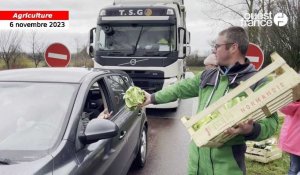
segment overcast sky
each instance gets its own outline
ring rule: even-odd
[[[0,10],[70,10],[70,28],[66,31],[54,30],[56,31],[43,31],[39,30],[39,37],[48,44],[54,42],[60,42],[66,44],[69,49],[73,52],[76,50],[76,44],[75,40],[79,41],[80,46],[87,42],[88,34],[89,29],[96,25],[97,16],[100,9],[113,3],[113,0],[81,0],[83,1],[75,0],[0,0]],[[191,45],[193,51],[198,50],[200,55],[205,55],[209,53],[211,49],[209,45],[209,42],[216,38],[218,32],[223,29],[229,26],[229,25],[223,22],[211,19],[210,17],[219,13],[214,4],[210,4],[202,0],[185,0],[185,4],[187,11],[187,25],[188,29],[191,33]],[[23,40],[23,49],[27,51],[29,47],[28,45],[29,37],[28,39],[28,32]],[[226,20],[237,25],[240,24],[238,18],[233,18],[229,16]]]

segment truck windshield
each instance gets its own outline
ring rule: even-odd
[[[176,45],[175,40],[174,26],[143,26],[139,25],[123,26],[117,26],[103,25],[98,27],[97,31],[96,46],[97,51],[123,51],[128,52],[133,54],[136,52],[150,52],[171,51],[175,50]]]

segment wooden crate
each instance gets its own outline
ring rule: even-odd
[[[275,51],[271,56],[273,62],[269,65],[231,91],[227,94],[199,113],[191,117],[183,117],[181,120],[184,125],[197,146],[202,147],[202,146],[211,147],[217,147],[222,145],[235,136],[224,134],[225,130],[249,119],[253,119],[255,121],[259,120],[276,112],[277,110],[291,102],[300,99],[300,77],[293,69],[288,66],[283,58],[281,58]],[[208,115],[215,111],[219,111],[220,115],[196,131],[191,127],[202,118]],[[276,75],[273,80],[255,92],[252,91],[250,87],[262,79],[272,74],[275,73]],[[243,101],[229,109],[225,111],[224,104],[226,103],[243,92],[244,92],[248,95]]]
[[[263,163],[267,163],[277,159],[280,159],[282,156],[282,152],[277,146],[277,142],[276,139],[274,138],[273,138],[259,142],[249,141],[245,144],[247,144],[247,149],[245,154],[246,158],[251,160]],[[270,149],[267,149],[257,148],[253,145],[259,145],[261,144],[268,145],[269,148],[270,146]],[[267,141],[273,142],[274,140],[276,141],[276,142],[275,142],[269,145],[265,143],[269,142]]]
[[[275,160],[280,159],[282,156],[282,152],[279,150],[274,150],[273,152],[272,150],[272,155],[271,155],[267,157],[268,156],[263,156],[259,155],[246,153],[245,156],[248,159],[259,162],[264,163],[268,163]],[[270,152],[269,154],[271,154]]]

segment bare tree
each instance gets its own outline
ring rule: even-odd
[[[81,51],[81,55],[83,55],[84,59],[83,57],[84,61],[84,67],[87,67],[87,63],[88,59],[90,59],[89,55],[87,54],[86,49],[88,47],[87,43],[86,45],[84,45],[82,50]]]
[[[19,33],[18,31],[9,30],[11,31],[4,31],[0,32],[0,59],[2,59],[3,60],[5,64],[7,69],[9,69],[15,64],[17,59],[20,57],[21,53],[21,42],[23,37],[23,33]]]
[[[80,66],[79,54],[80,50],[79,52],[80,49],[79,46],[80,48],[79,44],[79,40],[80,39],[76,38],[74,40],[76,51],[74,59],[74,65],[76,66]]]
[[[288,18],[288,23],[284,26],[280,26],[274,25],[270,28],[268,28],[268,41],[270,44],[270,50],[276,50],[279,54],[283,56],[289,65],[293,67],[296,71],[300,71],[300,0],[277,0],[272,9],[273,14],[280,12],[284,13]]]
[[[91,59],[90,58],[87,54],[86,52],[87,44],[82,44],[81,45],[80,40],[79,38],[75,38],[74,40],[74,44],[76,49],[76,51],[73,55],[72,64],[76,67],[90,67],[91,63]]]
[[[228,25],[233,26],[233,24],[227,20],[232,19],[245,19],[244,14],[247,13],[251,13],[256,12],[256,13],[262,10],[261,5],[262,3],[263,5],[265,0],[249,0],[231,1],[213,0],[209,0],[209,3],[213,5],[216,10],[216,16],[218,17],[213,17],[209,15],[206,15],[211,19],[222,22],[223,23],[230,24]],[[248,37],[249,35],[249,40],[254,43],[258,43],[259,28],[254,26],[252,27],[247,27]]]
[[[38,31],[32,31],[30,35],[30,39],[31,49],[30,59],[32,59],[34,61],[35,67],[38,67],[39,64],[44,58],[45,45],[41,40],[39,37],[40,37],[37,32]]]

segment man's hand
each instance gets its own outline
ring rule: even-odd
[[[145,96],[145,100],[144,103],[140,106],[143,107],[144,107],[150,104],[151,104],[151,94],[147,93],[149,92],[144,91]]]
[[[113,113],[113,111],[109,112],[108,113],[108,109],[106,108],[99,114],[98,118],[103,119],[105,119],[110,118],[112,113]]]
[[[224,132],[226,133],[224,134],[233,135],[245,135],[250,133],[251,131],[252,133],[254,121],[252,119],[250,120],[249,120],[245,122],[239,124],[238,127],[234,127],[230,128]]]

